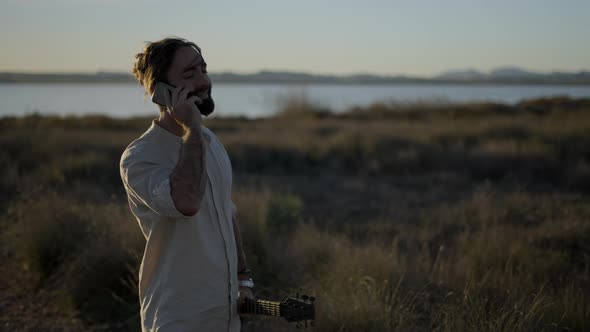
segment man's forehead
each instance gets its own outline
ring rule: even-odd
[[[187,66],[194,65],[204,61],[202,55],[196,47],[191,46],[181,48],[177,52],[176,61],[179,66],[183,68]]]

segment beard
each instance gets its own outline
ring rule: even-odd
[[[203,100],[201,104],[196,105],[202,115],[207,116],[214,112],[215,104],[213,98],[212,100],[211,92],[212,88],[209,88],[207,98]],[[197,93],[193,93],[189,94],[189,97],[193,95],[197,96]]]

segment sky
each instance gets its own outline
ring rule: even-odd
[[[202,48],[210,72],[252,73],[262,70],[288,71],[338,75],[359,74],[433,76],[448,70],[469,69],[488,71],[498,67],[515,66],[541,72],[590,70],[590,0],[546,0],[438,0],[390,1],[367,0],[350,1],[313,0],[208,1],[140,0],[0,0],[0,71],[39,72],[88,72],[105,71],[130,72],[135,56],[147,42],[170,36],[178,36],[195,42]]]

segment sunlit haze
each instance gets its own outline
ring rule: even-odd
[[[345,74],[368,73],[382,75],[404,75],[429,76],[455,69],[475,69],[485,71],[504,66],[517,66],[525,69],[544,72],[556,70],[577,71],[590,69],[590,44],[587,39],[590,28],[590,1],[350,1],[227,1],[53,0],[4,0],[0,12],[0,71],[61,72],[130,71],[135,53],[141,49],[144,41],[153,41],[168,36],[178,36],[194,41],[202,47],[211,72],[227,72],[249,73],[264,70],[296,71],[325,74]]]

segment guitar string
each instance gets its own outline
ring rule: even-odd
[[[256,300],[246,299],[246,308],[250,313],[259,314],[264,314],[269,315],[280,316],[280,302],[272,301],[260,300]]]
[[[280,316],[280,303],[278,302],[262,300],[257,300],[251,301],[249,298],[246,304],[248,310],[256,314],[260,314],[259,313],[277,316]]]

